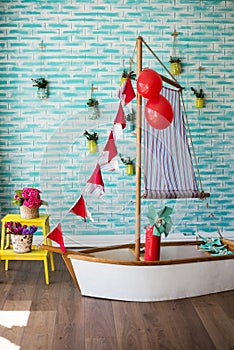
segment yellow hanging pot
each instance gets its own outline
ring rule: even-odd
[[[88,147],[89,153],[96,153],[97,151],[97,144],[95,140],[88,140]]]
[[[196,108],[203,108],[204,104],[204,99],[202,98],[196,98]]]
[[[134,173],[134,165],[132,164],[126,164],[126,174],[129,175],[133,175]]]
[[[180,75],[181,71],[181,67],[180,63],[176,62],[174,62],[170,64],[170,70],[171,74],[175,76]]]

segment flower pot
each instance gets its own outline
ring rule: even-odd
[[[28,219],[38,218],[39,216],[39,209],[38,207],[34,207],[30,208],[26,206],[22,206],[24,205],[20,206],[20,212],[21,218]]]
[[[37,93],[38,98],[42,100],[47,99],[48,97],[48,89],[46,88],[38,88]]]
[[[170,70],[171,74],[176,76],[179,75],[180,75],[181,71],[181,67],[180,63],[174,62],[175,63],[171,63],[170,66]]]
[[[88,147],[89,153],[96,153],[97,151],[97,145],[96,141],[92,140],[88,140]]]
[[[196,98],[196,108],[203,108],[204,104],[204,99],[202,98]]]
[[[33,235],[31,234],[24,235],[12,234],[11,236],[11,240],[13,248],[13,251],[16,253],[26,253],[31,251],[32,242],[33,240]]]
[[[134,173],[134,165],[132,164],[126,164],[126,174],[129,175],[133,175]]]
[[[145,249],[145,253],[144,260],[147,261],[152,261],[159,260],[160,258],[160,250],[161,236],[159,236],[153,235],[154,227],[155,226],[152,226],[148,225],[146,229]]]
[[[91,106],[93,107],[89,107],[89,110],[88,115],[89,119],[94,120],[99,118],[100,116],[100,114],[99,107],[95,106]]]

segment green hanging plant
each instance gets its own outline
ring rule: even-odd
[[[172,63],[179,63],[180,64],[182,60],[181,59],[181,58],[174,56],[170,56],[170,58],[169,62]]]
[[[88,132],[86,129],[84,133],[83,132],[83,137],[84,135],[87,139],[89,141],[93,140],[93,141],[97,142],[98,138],[99,138],[97,132]]]
[[[90,107],[94,107],[99,105],[98,99],[97,101],[95,98],[90,98],[87,103],[88,106]]]
[[[197,98],[204,98],[205,95],[203,89],[201,88],[198,90],[192,87],[191,88],[191,89],[194,93]]]
[[[121,78],[127,78],[128,75],[130,78],[130,79],[135,80],[136,80],[136,73],[133,71],[129,71],[125,68],[124,68],[122,73]]]
[[[44,78],[41,78],[37,79],[31,79],[33,82],[33,87],[36,87],[40,89],[46,89],[48,85],[48,81]]]
[[[136,158],[132,158],[128,156],[126,157],[124,157],[120,154],[119,153],[120,158],[123,163],[123,164],[128,165],[134,165],[135,159]]]

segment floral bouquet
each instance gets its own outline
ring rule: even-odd
[[[22,224],[18,222],[14,222],[10,221],[5,224],[5,226],[7,229],[7,234],[27,235],[32,235],[37,231],[38,227],[34,225],[29,226],[25,225],[20,225]]]
[[[40,198],[40,195],[41,191],[35,188],[24,188],[21,190],[17,190],[15,191],[16,193],[12,199],[12,201],[13,205],[24,206],[28,207],[29,208],[37,207],[38,208],[42,205],[48,205],[48,203]]]

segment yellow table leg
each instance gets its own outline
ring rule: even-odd
[[[43,232],[45,238],[47,235],[50,231],[50,226],[48,220],[47,220],[45,224],[45,227],[43,227]],[[49,252],[50,259],[51,269],[53,271],[55,271],[55,267],[54,260],[53,252]],[[51,246],[52,246],[52,243],[50,239],[46,239],[48,240],[45,240],[45,244],[49,243],[47,244]]]
[[[45,281],[48,286],[49,283],[49,277],[48,264],[47,257],[45,257],[44,262],[44,267]]]

